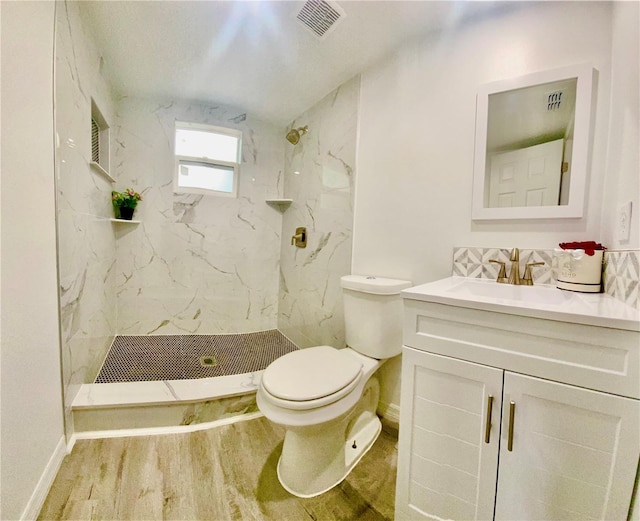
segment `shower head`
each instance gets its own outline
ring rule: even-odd
[[[287,133],[286,138],[291,144],[296,145],[299,141],[301,136],[308,132],[308,126],[300,127],[301,128],[291,130]]]

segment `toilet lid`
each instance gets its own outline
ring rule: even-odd
[[[279,358],[269,365],[262,375],[262,384],[268,393],[278,398],[291,401],[306,401],[313,400],[334,394],[341,390],[358,378],[361,372],[362,364],[356,359],[350,356],[345,356],[339,350],[329,346],[318,346],[289,353]]]

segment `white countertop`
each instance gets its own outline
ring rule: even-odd
[[[640,331],[640,311],[606,294],[594,294],[565,291],[549,285],[519,286],[498,283],[492,280],[460,277],[450,277],[441,280],[409,288],[401,291],[403,298],[408,299],[509,314],[618,329]]]

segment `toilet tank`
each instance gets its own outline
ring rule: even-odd
[[[400,354],[402,349],[402,299],[400,295],[400,291],[413,285],[410,281],[368,276],[349,275],[341,277],[341,285],[343,289],[344,310],[347,346],[364,355],[377,359],[389,358]]]

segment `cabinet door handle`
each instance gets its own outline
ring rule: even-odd
[[[488,395],[487,402],[486,420],[485,427],[485,443],[490,444],[491,421],[492,413],[493,399],[493,395]]]
[[[515,402],[511,401],[509,409],[509,418],[508,437],[508,441],[507,450],[512,452],[513,446],[513,434],[514,430],[515,410]]]

